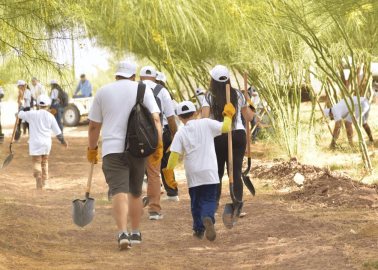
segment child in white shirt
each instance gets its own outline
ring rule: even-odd
[[[224,123],[209,119],[196,119],[196,107],[191,101],[184,101],[178,105],[177,114],[184,126],[179,129],[174,138],[170,148],[171,154],[168,163],[167,168],[163,170],[167,184],[174,188],[178,186],[173,177],[173,170],[178,162],[179,155],[184,155],[184,163],[191,201],[191,208],[193,220],[193,235],[198,238],[202,239],[205,233],[207,240],[214,241],[216,237],[214,226],[215,221],[214,216],[216,210],[218,187],[219,183],[217,162],[214,143],[214,138],[224,133],[231,131],[232,118],[235,113],[235,109],[231,103],[226,104],[223,112],[224,118]]]
[[[51,137],[51,130],[57,135],[57,138],[63,146],[67,147],[67,142],[65,141],[61,131],[53,115],[48,110],[51,103],[50,98],[45,95],[40,95],[37,102],[41,110],[25,111],[21,110],[18,115],[19,118],[28,122],[30,127],[29,146],[29,154],[32,156],[34,176],[36,180],[36,185],[37,189],[42,189],[45,185],[45,183],[48,178],[48,159],[52,144]]]

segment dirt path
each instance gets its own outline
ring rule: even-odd
[[[223,205],[221,205],[216,226],[218,237],[214,243],[193,239],[191,232],[191,221],[189,200],[184,179],[180,182],[180,203],[162,201],[164,219],[156,222],[148,221],[146,212],[142,221],[143,245],[135,246],[129,251],[120,253],[117,249],[115,238],[115,229],[106,195],[107,189],[100,166],[96,166],[94,178],[93,195],[96,200],[96,215],[93,223],[83,229],[73,226],[71,219],[71,199],[82,197],[88,166],[84,157],[86,145],[84,127],[69,134],[70,147],[66,152],[55,143],[51,156],[50,177],[49,184],[52,190],[42,191],[35,191],[25,138],[15,146],[16,156],[11,166],[0,172],[0,269],[124,269],[128,266],[136,269],[378,269],[378,208],[327,208],[313,204],[287,200],[281,195],[265,190],[263,181],[254,180],[258,187],[258,194],[254,199],[246,193],[245,211],[249,214],[230,231],[223,227],[220,216]],[[7,145],[0,145],[1,159],[6,155]],[[222,204],[229,201],[227,194],[223,194]],[[184,178],[181,171],[180,178]]]

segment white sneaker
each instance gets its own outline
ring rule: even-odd
[[[170,201],[177,202],[179,201],[179,197],[177,196],[168,196],[167,195],[166,200]]]
[[[159,213],[155,212],[151,212],[149,215],[149,220],[159,220],[163,219],[163,215]]]

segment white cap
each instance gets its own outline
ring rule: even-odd
[[[136,74],[137,66],[134,62],[128,61],[123,61],[118,64],[117,73],[116,71],[115,76],[121,76],[125,78],[129,78]]]
[[[195,90],[196,96],[202,95],[200,94],[204,94],[204,90],[200,88],[198,88]]]
[[[147,77],[151,77],[156,78],[157,74],[156,69],[154,67],[150,66],[144,66],[140,71],[140,76]]]
[[[51,102],[50,98],[47,95],[43,94],[39,96],[37,100],[37,104],[40,106],[50,106]]]
[[[180,115],[192,112],[196,112],[196,108],[194,104],[192,102],[188,101],[184,101],[180,103],[179,103],[177,107],[177,115],[180,116]]]
[[[59,83],[55,80],[51,80],[50,83],[51,84],[57,84]]]
[[[161,81],[165,83],[166,83],[167,79],[165,74],[162,72],[157,71],[156,74],[157,72],[156,80]]]
[[[225,82],[229,80],[230,78],[229,71],[227,68],[227,67],[220,65],[216,65],[210,72],[211,77],[216,81],[221,82]]]
[[[26,82],[22,80],[18,80],[17,82],[17,86],[22,86],[26,85]]]
[[[331,109],[329,108],[325,108],[323,111],[326,117],[329,117]]]

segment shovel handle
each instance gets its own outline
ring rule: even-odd
[[[232,131],[231,131],[229,132],[228,133],[228,169],[229,183],[232,184],[233,184],[234,179],[233,178],[233,156],[232,137]],[[229,103],[231,99],[230,96],[230,86],[228,83],[226,86],[226,99],[227,103]]]
[[[17,127],[19,120],[18,116],[17,114],[16,119],[13,130],[11,139],[10,144],[9,148],[10,147],[11,150],[11,146],[14,141],[15,136],[17,128]]]
[[[251,137],[250,122],[248,121],[246,121],[246,128],[247,146],[247,157],[250,158],[251,158]],[[246,100],[249,98],[248,93],[248,76],[246,72],[243,74],[244,84],[244,96]]]
[[[91,163],[91,164],[88,176],[87,185],[85,196],[87,198],[89,198],[90,191],[91,189],[92,179],[94,167],[94,163]]]

